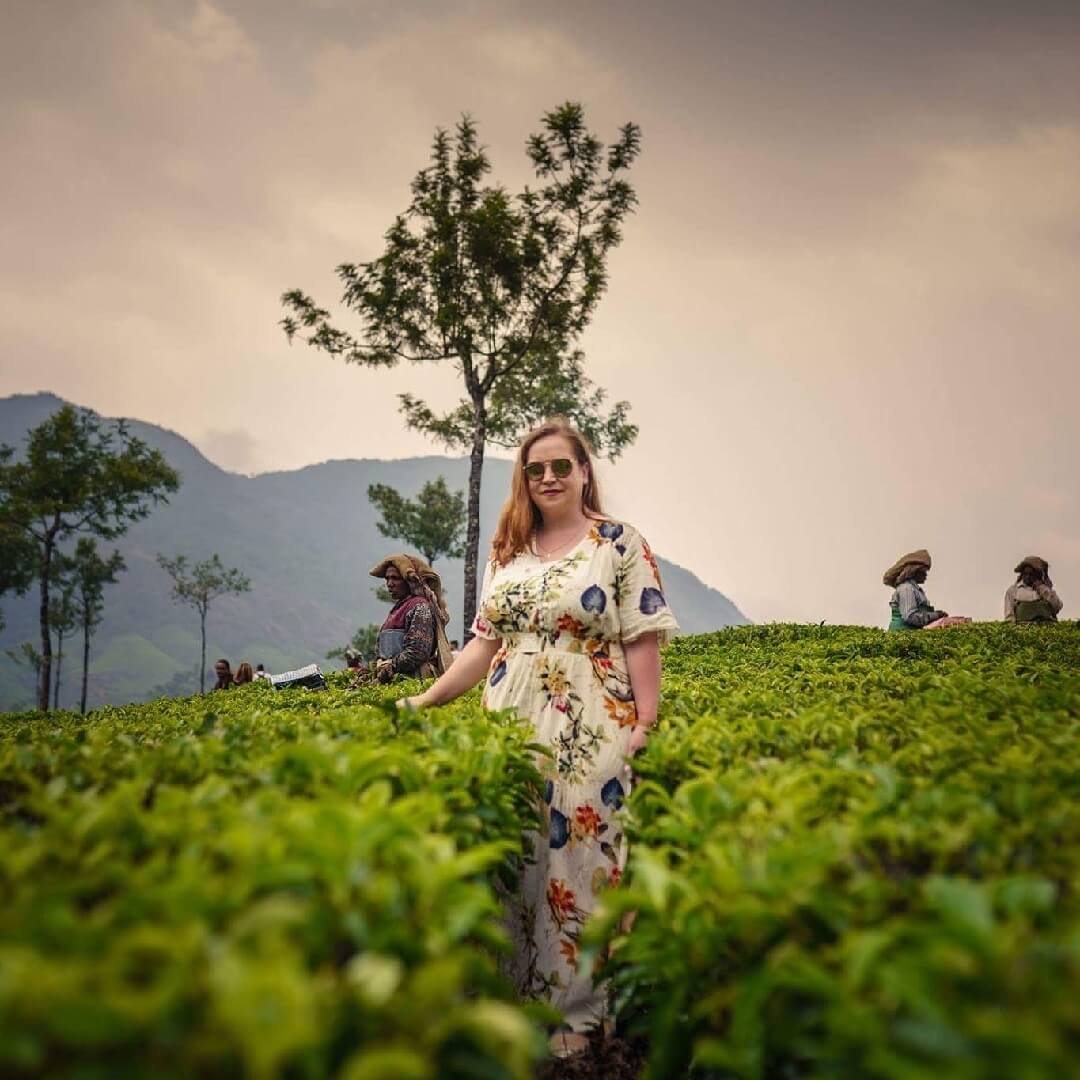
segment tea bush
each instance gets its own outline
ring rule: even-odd
[[[594,942],[615,931],[619,917],[636,911],[632,933],[621,938],[608,967],[625,1020],[651,1037],[650,1074],[725,1077],[1052,1078],[1076,1073],[1080,1025],[1080,629],[1076,623],[1045,627],[975,626],[940,632],[897,634],[846,628],[763,627],[679,640],[665,654],[665,718],[636,767],[640,780],[630,804],[631,865],[625,888],[608,894],[604,919],[592,928]]]
[[[1072,1073],[1080,1034],[1080,626],[979,626],[904,635],[857,628],[759,627],[681,639],[666,650],[663,720],[634,766],[639,781],[626,809],[632,851],[624,886],[607,893],[589,933],[595,956],[617,942],[606,964],[624,1028],[648,1037],[651,1075],[738,1078],[840,1077],[1044,1080]],[[496,965],[505,941],[496,897],[522,857],[521,832],[536,823],[534,758],[526,727],[482,712],[474,694],[448,708],[399,717],[389,703],[410,685],[349,692],[337,675],[326,693],[260,687],[91,713],[0,716],[0,1074],[22,1076],[528,1077],[543,1053],[542,1010],[514,1003]]]
[[[389,691],[276,691],[258,685],[210,697],[103,710],[88,716],[17,716],[0,719],[0,1073],[94,1076],[341,1076],[345,1077],[526,1076],[544,1047],[542,1032],[513,1001],[495,969],[504,939],[492,884],[498,872],[510,872],[522,831],[536,820],[529,794],[537,780],[525,729],[464,702],[451,711],[399,717],[378,702]]]

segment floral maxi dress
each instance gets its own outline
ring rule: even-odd
[[[503,642],[490,667],[483,700],[489,710],[513,709],[534,725],[536,740],[553,754],[539,760],[545,778],[544,835],[534,838],[535,860],[526,864],[520,896],[514,898],[510,919],[515,948],[512,975],[521,996],[544,998],[561,1010],[570,1029],[583,1032],[603,1020],[606,994],[593,988],[591,972],[577,964],[579,934],[598,894],[620,881],[627,855],[619,814],[627,789],[626,749],[636,712],[623,646],[645,633],[657,632],[663,641],[679,627],[665,599],[655,558],[641,535],[627,524],[603,520],[569,553],[548,563],[525,551],[503,567],[488,565],[473,633]]]

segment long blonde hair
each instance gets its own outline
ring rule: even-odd
[[[504,566],[529,546],[534,532],[543,523],[540,511],[530,496],[524,468],[530,448],[537,441],[548,436],[561,435],[570,441],[579,465],[587,468],[588,478],[582,492],[582,508],[587,516],[599,518],[603,516],[600,492],[593,460],[593,450],[586,437],[564,417],[556,416],[546,420],[526,434],[518,448],[511,483],[511,492],[502,509],[492,544],[491,559],[497,565]]]

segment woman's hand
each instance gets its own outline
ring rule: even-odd
[[[638,721],[632,729],[627,749],[627,756],[631,757],[645,748],[648,729],[656,721],[661,677],[661,663],[658,637],[655,632],[648,632],[624,646],[630,680]]]
[[[443,674],[420,694],[398,700],[397,704],[399,708],[417,709],[446,704],[469,690],[485,677],[491,661],[501,645],[500,639],[491,640],[474,637],[466,645],[457,658]]]
[[[638,724],[632,728],[627,748],[627,756],[632,757],[645,748],[647,740],[647,736],[649,728],[644,725]]]

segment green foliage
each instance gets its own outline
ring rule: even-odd
[[[399,539],[422,554],[431,566],[439,558],[461,558],[465,552],[462,542],[466,519],[465,499],[462,492],[450,492],[443,477],[439,476],[436,480],[426,482],[414,500],[404,499],[397,490],[387,485],[373,484],[368,486],[368,498],[382,514],[377,528],[383,536]]]
[[[623,1025],[649,1037],[652,1077],[690,1074],[720,1078],[833,1077],[1051,1080],[1069,1074],[1080,1029],[1080,771],[1080,625],[976,626],[926,633],[768,626],[679,639],[666,650],[662,722],[634,767],[639,781],[627,807],[631,854],[624,886],[606,893],[587,938],[595,954],[617,941],[607,966]],[[0,716],[0,1071],[6,1075],[527,1076],[544,1043],[531,1008],[514,1004],[495,967],[504,940],[497,897],[520,863],[522,830],[535,825],[537,775],[527,727],[482,712],[476,696],[421,714],[396,714],[388,700],[419,688],[411,682],[347,692],[348,673],[331,673],[329,692],[277,691],[259,684],[206,697],[73,714]],[[637,912],[631,934],[618,929],[626,913]]]
[[[599,942],[628,910],[638,917],[609,964],[622,1013],[651,1037],[650,1074],[753,1078],[797,1076],[1048,1078],[1066,1075],[1080,1032],[1080,770],[1080,628],[1075,623],[1046,628],[991,626],[895,635],[867,629],[746,628],[677,641],[667,650],[662,724],[636,768],[641,781],[630,802],[631,861],[627,887],[607,895],[604,921],[591,929]]]
[[[637,436],[624,401],[603,413],[604,394],[582,375],[582,354],[574,349],[607,286],[607,257],[622,238],[622,224],[638,200],[626,177],[640,150],[640,128],[628,122],[608,149],[588,131],[581,105],[569,102],[543,116],[540,131],[527,140],[527,152],[537,183],[514,196],[500,186],[484,185],[492,166],[472,120],[464,116],[453,135],[438,129],[432,147],[430,164],[413,179],[411,203],[385,233],[385,253],[368,263],[339,265],[345,305],[361,318],[359,337],[333,326],[330,313],[297,288],[281,297],[288,314],[280,322],[290,340],[300,334],[311,345],[345,361],[371,367],[395,367],[400,361],[452,363],[461,377],[463,396],[456,406],[441,414],[412,394],[399,395],[407,425],[470,455],[464,602],[467,628],[475,609],[481,475],[485,444],[514,445],[538,419],[562,412],[590,434],[600,452],[614,459]]]
[[[32,546],[41,600],[40,611],[41,658],[38,683],[38,707],[48,710],[52,658],[49,621],[50,585],[60,544],[78,533],[112,540],[125,532],[131,523],[145,518],[153,507],[179,488],[180,478],[161,454],[130,434],[124,421],[104,423],[90,411],[64,406],[28,433],[25,455],[16,461],[12,448],[0,445],[0,519],[3,535],[16,538],[23,551]]]
[[[8,521],[6,505],[0,509],[0,597],[9,592],[19,595],[25,593],[35,579],[37,564],[37,549],[31,538],[20,528]],[[11,457],[10,448],[0,446],[0,465]],[[0,631],[4,626],[3,615],[0,611]]]
[[[445,711],[398,717],[376,691],[343,692],[344,675],[331,677],[330,692],[279,691],[257,684],[216,695],[43,719],[37,714],[0,718],[0,1072],[6,1075],[227,1075],[528,1077],[544,1038],[496,972],[496,957],[506,946],[493,885],[500,874],[511,879],[523,829],[535,824],[537,775],[524,726],[483,715],[475,699]]]
[[[200,692],[205,691],[206,633],[206,620],[211,603],[220,596],[241,594],[251,590],[250,580],[238,569],[225,567],[218,554],[214,553],[210,558],[190,566],[186,557],[182,555],[170,558],[158,553],[157,562],[172,580],[172,596],[177,602],[194,608],[199,613],[201,638],[200,681]]]

